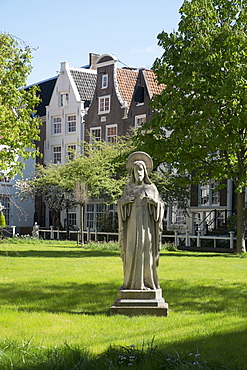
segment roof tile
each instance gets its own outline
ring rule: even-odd
[[[167,86],[164,84],[158,84],[157,79],[153,71],[151,70],[146,70],[142,71],[144,72],[148,86],[151,96],[152,99],[153,95],[160,95],[165,88]]]
[[[117,79],[118,89],[121,96],[122,100],[126,102],[128,106],[130,105],[133,95],[138,75],[138,71],[130,69],[121,68],[117,68]]]
[[[71,74],[73,79],[74,79],[76,85],[80,96],[80,99],[83,101],[88,100],[92,100],[94,93],[96,85],[97,74],[95,73],[91,73],[83,71],[76,70],[70,69]]]

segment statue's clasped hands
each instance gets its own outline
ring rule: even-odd
[[[124,200],[124,204],[126,204],[133,203],[135,199],[135,196],[133,195],[129,196],[127,196]]]
[[[145,198],[147,201],[147,203],[157,206],[157,201],[154,199],[148,196],[145,197]]]

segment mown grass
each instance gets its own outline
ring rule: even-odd
[[[93,243],[82,248],[71,242],[60,242],[34,241],[30,239],[21,242],[0,244],[0,367],[26,369],[61,369],[92,368],[96,369],[135,368],[149,369],[212,368],[244,369],[247,365],[247,259],[228,254],[182,252],[162,250],[160,259],[159,278],[164,297],[169,305],[169,317],[138,316],[140,317],[109,316],[109,309],[117,297],[117,292],[123,281],[122,265],[117,244]]]

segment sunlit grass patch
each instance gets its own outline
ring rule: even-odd
[[[162,250],[158,272],[163,295],[169,306],[169,317],[139,316],[135,317],[117,316],[109,316],[109,309],[117,297],[117,291],[122,284],[123,277],[122,264],[117,243],[91,243],[83,248],[75,243],[59,243],[55,242],[43,243],[0,244],[0,343],[16,343],[11,348],[18,348],[31,339],[31,348],[40,348],[47,362],[48,349],[51,356],[64,356],[65,347],[78,351],[82,357],[86,356],[87,360],[98,357],[103,359],[109,349],[118,356],[123,349],[134,345],[137,352],[143,350],[143,342],[148,347],[151,343],[157,353],[167,353],[186,362],[190,353],[199,354],[205,363],[222,363],[231,368],[238,365],[240,369],[247,363],[246,353],[247,343],[247,260],[231,254],[210,254]],[[0,369],[3,360],[6,356],[0,356]],[[140,362],[128,366],[142,366]]]

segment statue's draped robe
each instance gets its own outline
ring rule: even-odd
[[[119,238],[124,270],[124,283],[122,289],[138,290],[155,289],[159,289],[157,270],[160,246],[160,238],[162,227],[162,223],[164,212],[164,205],[154,184],[149,184],[137,185],[133,183],[127,185],[121,198],[118,207],[119,229]],[[129,196],[135,196],[134,202],[128,203]],[[155,204],[151,204],[147,202],[147,197],[151,198]]]

